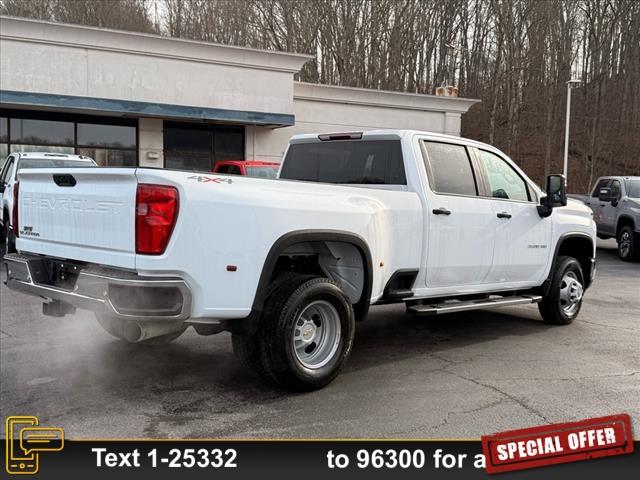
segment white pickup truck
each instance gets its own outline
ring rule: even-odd
[[[415,131],[381,130],[353,133],[293,136],[287,149],[278,180],[272,180],[145,168],[98,168],[34,169],[20,171],[17,252],[5,256],[8,287],[45,298],[44,313],[60,316],[80,308],[95,311],[100,324],[114,336],[133,342],[166,342],[179,336],[188,326],[205,335],[230,330],[235,352],[266,379],[290,389],[307,390],[323,387],[337,375],[351,353],[356,321],[365,320],[370,305],[403,301],[411,314],[429,315],[505,305],[538,303],[543,320],[555,324],[569,324],[577,317],[585,291],[595,275],[595,226],[590,209],[579,202],[567,201],[563,176],[549,176],[546,195],[503,153],[488,145],[457,137]]]

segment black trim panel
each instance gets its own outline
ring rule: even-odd
[[[255,333],[263,308],[268,284],[275,269],[278,258],[285,249],[297,243],[317,241],[331,241],[349,243],[357,247],[363,258],[365,276],[362,295],[360,299],[354,306],[354,312],[357,320],[362,320],[366,317],[369,308],[372,289],[373,275],[373,266],[371,254],[368,246],[364,239],[357,235],[352,233],[334,230],[301,230],[285,234],[274,243],[266,257],[256,291],[250,315],[238,321],[230,321],[231,330],[250,334]]]
[[[557,264],[558,253],[561,246],[564,241],[571,238],[580,238],[588,240],[591,244],[591,249],[593,252],[594,241],[588,234],[580,232],[570,232],[562,235],[558,240],[555,247],[553,259],[549,274],[546,280],[542,283],[541,288],[543,295],[548,295],[551,285],[552,280]],[[591,280],[591,271],[587,272],[584,272],[585,290],[590,286]],[[595,260],[594,256],[589,259]]]
[[[382,298],[375,303],[385,303],[397,301],[401,301],[403,299],[412,297],[414,294],[412,290],[415,281],[419,271],[418,269],[399,269],[393,273],[387,282],[384,289]],[[405,288],[396,288],[395,282],[396,283],[400,280],[404,280],[405,278],[409,283],[403,287]]]

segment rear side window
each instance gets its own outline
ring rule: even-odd
[[[445,194],[464,195],[469,195],[474,196],[478,194],[476,183],[469,156],[465,146],[434,142],[424,142],[424,147],[426,151],[426,162],[430,186],[434,192]]]
[[[640,180],[630,180],[626,182],[627,195],[631,198],[640,198]]]
[[[264,178],[273,179],[277,178],[278,169],[270,166],[250,166],[246,168],[247,176],[258,178]]]
[[[280,175],[280,179],[309,181],[325,183],[344,184],[373,184],[406,185],[406,179],[401,148],[399,140],[364,140],[348,141],[342,140],[325,142],[294,144],[290,145]]]

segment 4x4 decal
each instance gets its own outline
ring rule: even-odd
[[[233,182],[232,178],[220,177],[215,177],[200,175],[194,175],[187,178],[195,181],[207,183],[212,182],[218,184],[223,183],[232,184]]]

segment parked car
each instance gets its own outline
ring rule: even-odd
[[[603,239],[616,238],[618,245],[618,256],[625,261],[636,261],[640,259],[640,177],[607,176],[599,178],[595,183],[591,194],[583,201],[592,209],[597,228],[597,236]]]
[[[280,165],[279,163],[262,161],[248,160],[225,160],[216,162],[212,173],[216,173],[232,175],[239,175],[260,178],[268,178],[272,179],[277,178],[277,176]]]
[[[94,160],[86,156],[57,153],[39,152],[17,152],[9,155],[0,174],[0,191],[2,198],[1,232],[0,237],[6,244],[6,252],[15,252],[15,238],[18,226],[13,220],[15,213],[14,207],[20,184],[17,180],[17,172],[22,169],[41,168],[58,168],[96,166]]]
[[[417,131],[381,130],[368,132],[293,136],[287,149],[277,185],[262,179],[143,168],[63,169],[56,177],[51,170],[20,170],[18,254],[6,255],[9,288],[46,298],[44,313],[62,316],[76,307],[95,311],[100,324],[113,336],[132,342],[165,342],[175,339],[189,326],[204,335],[230,330],[235,354],[269,381],[291,389],[308,390],[322,387],[334,379],[349,357],[354,340],[355,322],[365,320],[370,304],[405,303],[410,314],[431,315],[490,307],[537,303],[543,319],[550,324],[569,325],[579,314],[584,294],[595,274],[595,227],[589,207],[566,198],[564,176],[549,176],[546,195],[504,153],[489,145],[457,137]],[[79,207],[71,210],[61,205],[61,198]]]

